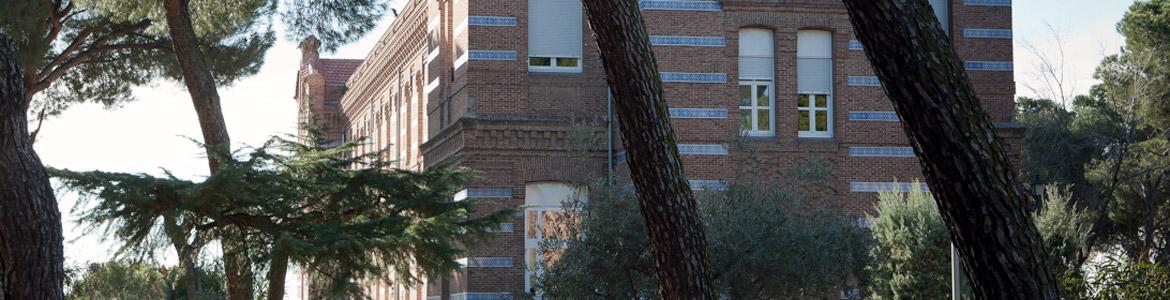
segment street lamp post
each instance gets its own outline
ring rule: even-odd
[[[1036,174],[1029,183],[1030,191],[1033,196],[1033,202],[1031,207],[1034,211],[1038,211],[1042,204],[1042,200],[1046,192],[1047,182],[1037,174]]]

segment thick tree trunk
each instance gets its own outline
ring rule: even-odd
[[[0,33],[0,299],[62,299],[64,278],[63,261],[63,236],[60,212],[45,170],[32,145],[28,140],[27,104],[24,100],[25,86],[8,37]]]
[[[926,0],[844,0],[857,35],[898,114],[909,139],[919,158],[923,171],[971,280],[977,299],[1057,299],[1058,293],[1055,278],[1050,271],[1040,235],[1026,209],[1028,201],[990,120],[971,86],[964,66],[938,22]]]
[[[268,288],[267,300],[280,300],[284,299],[285,283],[289,261],[289,257],[287,252],[283,245],[279,243],[273,246],[271,262],[269,266],[269,272],[267,276]]]
[[[643,216],[647,226],[661,297],[665,299],[715,299],[707,273],[706,240],[696,210],[696,202],[684,173],[674,134],[669,118],[667,106],[662,97],[662,84],[638,5],[637,0],[583,0],[602,57],[612,93],[630,170]]]
[[[184,82],[191,97],[200,125],[208,154],[209,171],[214,174],[219,168],[218,157],[230,153],[230,140],[220,104],[220,99],[214,79],[199,48],[199,42],[191,20],[188,0],[164,0],[165,16],[175,55],[179,63]],[[225,233],[220,241],[223,248],[225,274],[227,278],[229,299],[238,300],[253,298],[252,288],[253,276],[248,262],[246,245],[236,229],[229,226],[222,229]]]

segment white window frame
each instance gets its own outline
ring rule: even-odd
[[[757,80],[741,79],[739,82],[739,87],[750,86],[751,93],[749,106],[744,106],[740,102],[741,123],[743,116],[743,110],[748,110],[750,115],[748,117],[751,123],[749,128],[743,128],[740,122],[741,131],[744,135],[755,137],[771,137],[775,136],[776,117],[775,106],[775,94],[774,82],[771,80]],[[759,126],[758,110],[768,109],[769,127],[763,130],[757,130]],[[768,106],[759,106],[757,101],[758,95],[758,86],[766,86],[769,100]],[[737,100],[741,101],[739,93],[737,88]]]
[[[798,125],[798,135],[802,138],[829,138],[833,137],[833,98],[831,93],[801,93],[797,95],[797,106],[798,114],[796,119],[799,122],[799,113],[805,111],[809,111],[809,131],[799,130],[799,124]],[[818,131],[815,126],[817,121],[816,112],[826,112],[826,127],[825,131]],[[816,107],[816,97],[826,97],[826,107]],[[808,107],[801,107],[799,102],[806,94],[808,97]]]
[[[569,57],[571,56],[559,57],[529,56],[528,65],[529,72],[552,73],[580,73],[582,70],[582,58],[578,57]],[[539,65],[532,65],[532,58],[545,58],[549,59],[550,65],[543,66]],[[557,65],[558,61],[562,59],[576,59],[576,65],[571,67]]]
[[[524,233],[525,249],[524,256],[525,262],[524,266],[525,276],[525,292],[533,290],[533,286],[534,278],[541,273],[540,266],[545,258],[540,248],[540,244],[545,238],[543,230],[544,229],[545,213],[564,213],[560,207],[542,206],[531,206],[525,209],[524,219],[525,229]],[[541,295],[536,295],[536,299],[542,299]],[[530,233],[535,233],[535,237],[531,236]]]
[[[833,33],[821,30],[800,30],[798,33],[798,55],[797,53],[798,64],[800,59],[826,59],[829,61],[828,68],[829,85],[824,91],[814,87],[810,90],[803,88],[798,85],[797,98],[795,99],[797,103],[797,123],[798,137],[803,138],[830,138],[834,137],[834,103],[833,103],[835,84],[833,80],[835,63],[835,59],[833,55]],[[816,33],[814,32],[826,32],[828,35],[828,48],[824,49],[828,53],[818,53],[820,52],[802,54],[804,45],[802,45],[804,32]],[[824,131],[820,131],[816,129],[816,112],[826,111],[826,127]],[[799,114],[804,111],[809,111],[809,126],[808,130],[800,130],[799,125]],[[816,107],[816,96],[822,96],[826,98],[826,107]],[[801,108],[799,102],[802,97],[808,95],[809,97],[808,107]],[[797,76],[799,77],[802,72],[798,71]]]

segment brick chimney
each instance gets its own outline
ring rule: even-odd
[[[321,43],[315,36],[311,35],[301,41],[298,47],[302,53],[301,65],[303,66],[319,59],[319,48]]]

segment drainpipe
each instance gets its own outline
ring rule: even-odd
[[[606,186],[612,186],[614,179],[614,160],[613,137],[613,103],[612,92],[607,88],[607,158],[608,176],[606,182]]]

